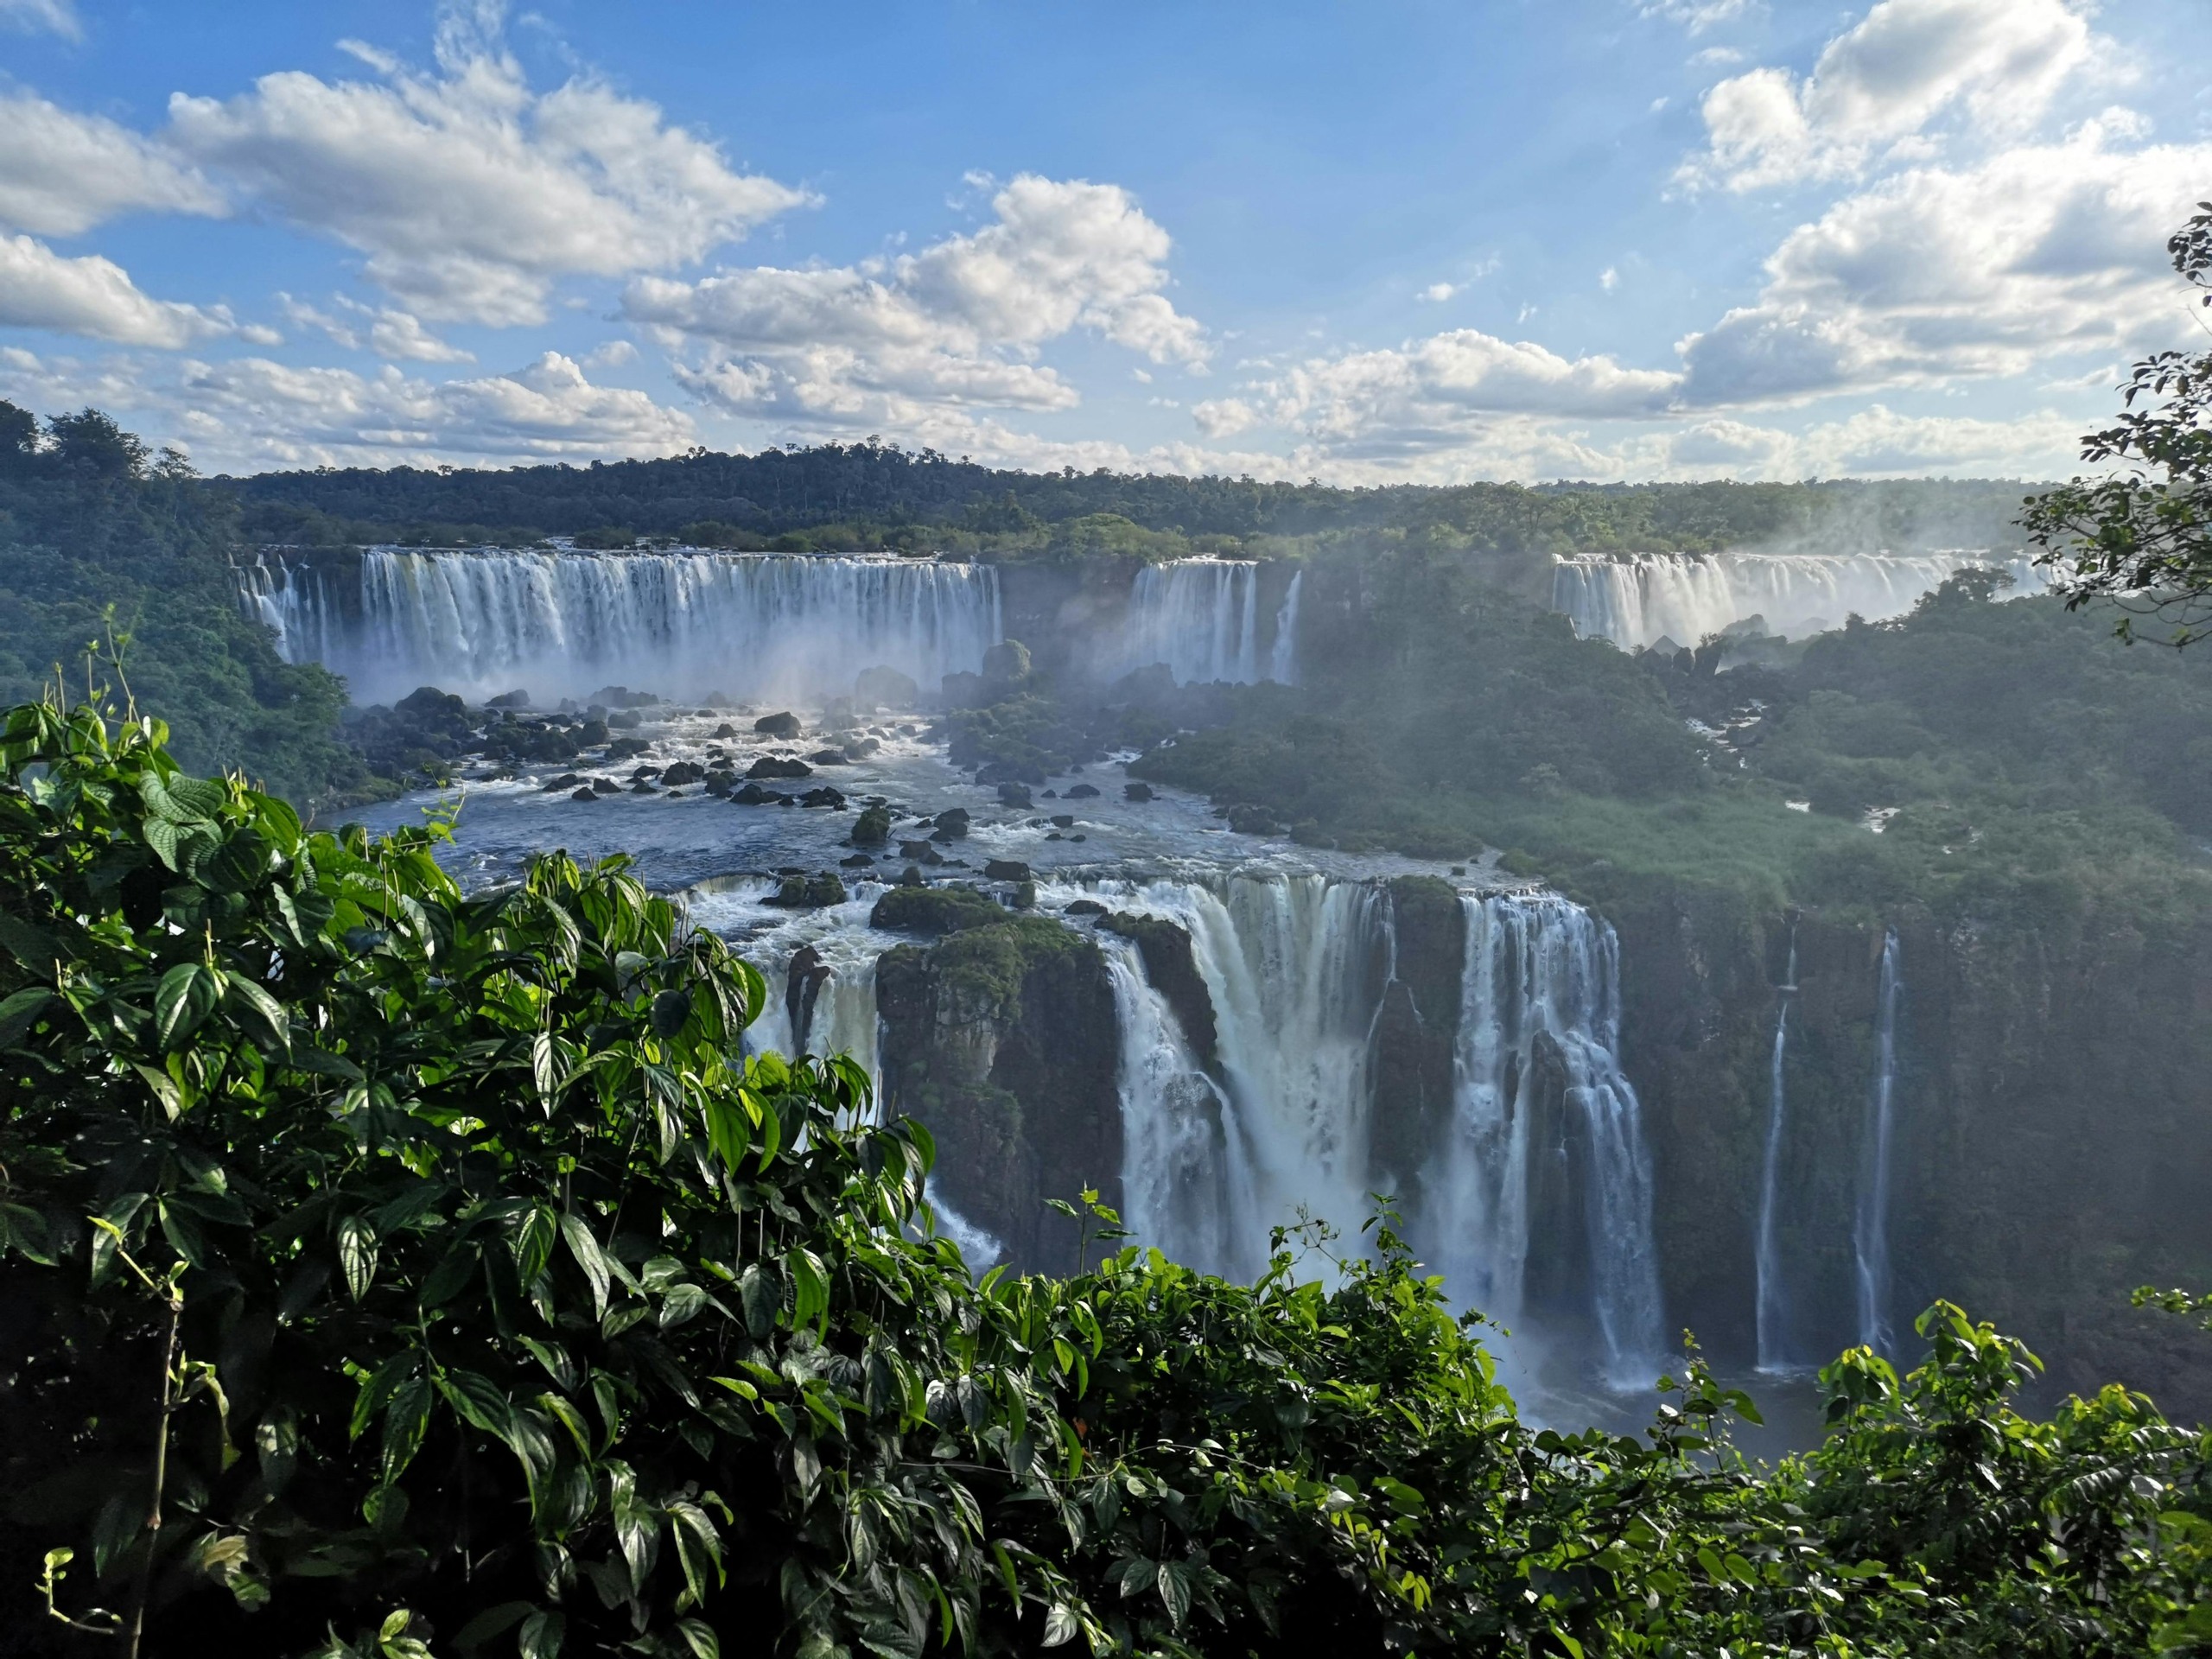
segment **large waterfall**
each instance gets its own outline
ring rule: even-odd
[[[1859,1341],[1882,1355],[1894,1354],[1896,1344],[1891,1313],[1891,1279],[1888,1238],[1888,1220],[1894,1104],[1897,1061],[1897,1019],[1904,992],[1898,937],[1893,929],[1885,934],[1881,955],[1878,997],[1876,1065],[1869,1100],[1853,1234]]]
[[[391,697],[424,683],[475,695],[521,688],[543,699],[583,696],[614,682],[685,696],[801,701],[849,693],[857,670],[883,664],[931,688],[948,671],[975,671],[1001,633],[996,575],[989,567],[904,558],[739,554],[377,549],[362,555],[358,626],[340,638],[294,625],[293,619],[335,609],[299,571],[281,572],[281,588],[264,603],[295,660],[312,655],[348,677],[359,700]]]
[[[2044,573],[2026,556],[1961,550],[1916,555],[1796,555],[1731,552],[1695,555],[1643,555],[1624,560],[1590,555],[1560,558],[1554,566],[1553,608],[1566,613],[1583,637],[1606,639],[1625,648],[1643,648],[1664,639],[1687,647],[1754,615],[1763,618],[1769,632],[1796,636],[1820,626],[1840,627],[1851,613],[1872,620],[1897,617],[1960,570],[1977,565],[1996,566],[2012,576],[2015,597],[2044,591]]]
[[[1306,1212],[1343,1226],[1363,1218],[1370,1205],[1374,1023],[1394,967],[1391,899],[1383,888],[1314,876],[1264,879],[1238,875],[1220,883],[1109,884],[1096,890],[1110,905],[1182,925],[1211,1002],[1217,1052],[1202,1055],[1129,942],[1102,931],[1121,1025],[1124,1214],[1138,1236],[1188,1263],[1247,1277],[1262,1265],[1268,1230]],[[1605,1376],[1622,1386],[1647,1382],[1663,1358],[1663,1326],[1653,1230],[1651,1167],[1635,1092],[1618,1065],[1618,945],[1611,928],[1565,899],[1501,894],[1461,899],[1467,931],[1451,1113],[1426,1157],[1433,1172],[1406,1212],[1407,1230],[1459,1299],[1501,1319],[1567,1318],[1593,1333]],[[1528,1289],[1539,1270],[1554,1294],[1540,1310]]]
[[[1463,897],[1467,932],[1460,1018],[1454,1053],[1454,1113],[1440,1159],[1433,1212],[1421,1224],[1448,1281],[1469,1301],[1507,1323],[1522,1318],[1533,1255],[1586,1256],[1589,1304],[1603,1342],[1605,1374],[1621,1386],[1647,1382],[1663,1358],[1664,1335],[1653,1225],[1653,1177],[1636,1093],[1618,1065],[1618,942],[1611,927],[1567,899],[1550,896]],[[1548,1185],[1567,1200],[1541,1217],[1548,1226],[1584,1229],[1583,1240],[1534,1236],[1533,1193]],[[1546,1115],[1546,1089],[1557,1090],[1559,1110]]]
[[[1762,1372],[1777,1373],[1789,1370],[1789,1305],[1779,1242],[1781,1163],[1786,1128],[1786,1061],[1789,1014],[1796,988],[1797,956],[1796,925],[1792,924],[1784,982],[1777,988],[1779,1006],[1770,1056],[1770,1110],[1764,1145],[1755,1255],[1757,1297],[1756,1319],[1758,1369]]]
[[[1254,562],[1198,558],[1144,565],[1138,570],[1132,590],[1119,665],[1128,671],[1165,663],[1179,683],[1254,683],[1265,678],[1291,683],[1296,677],[1295,644],[1302,572],[1295,574],[1275,614],[1263,648],[1262,629],[1261,565]]]

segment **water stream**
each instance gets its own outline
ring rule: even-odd
[[[1770,1116],[1765,1136],[1756,1248],[1758,1370],[1764,1374],[1783,1374],[1793,1369],[1789,1356],[1789,1309],[1779,1244],[1780,1171],[1786,1126],[1785,1068],[1789,1015],[1796,988],[1797,959],[1796,924],[1792,922],[1784,982],[1777,988],[1779,1005],[1771,1052]]]
[[[1880,963],[1877,1018],[1876,1068],[1869,1099],[1853,1233],[1858,1339],[1885,1357],[1897,1352],[1891,1310],[1891,1273],[1889,1247],[1889,1219],[1891,1148],[1897,1063],[1897,1020],[1904,988],[1900,971],[1901,950],[1896,931],[1885,932]]]

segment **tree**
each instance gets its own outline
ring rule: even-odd
[[[2029,501],[2021,522],[2044,551],[2037,562],[2053,567],[2073,608],[2097,600],[2115,602],[2124,612],[2116,631],[2125,639],[2141,638],[2138,623],[2150,618],[2162,632],[2159,642],[2182,648],[2202,636],[2212,614],[2212,353],[2169,350],[2139,361],[2123,386],[2124,410],[2115,425],[2084,436],[2082,458],[2093,463],[2120,462],[2130,470],[2102,480],[2081,479]],[[2202,305],[2212,308],[2212,202],[2208,202],[2167,245],[2176,272],[2203,293]]]
[[[149,447],[136,435],[124,429],[105,412],[88,407],[76,415],[54,415],[48,423],[54,458],[63,468],[83,476],[108,480],[134,480],[144,477],[149,457]]]

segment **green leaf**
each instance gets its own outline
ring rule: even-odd
[[[557,1611],[542,1610],[532,1613],[523,1621],[517,1641],[521,1659],[558,1659],[565,1633],[565,1618]]]
[[[377,1265],[378,1241],[375,1230],[363,1217],[349,1216],[340,1221],[337,1229],[338,1250],[341,1269],[352,1299],[359,1302],[373,1282]]]
[[[438,1376],[437,1388],[461,1417],[480,1430],[505,1438],[511,1425],[512,1406],[505,1394],[490,1379],[479,1373],[456,1367]]]
[[[249,1033],[273,1053],[289,1058],[291,1051],[290,1020],[286,1010],[271,995],[245,975],[235,973],[228,976],[222,1003]]]
[[[470,1652],[506,1631],[534,1611],[534,1604],[522,1601],[512,1601],[497,1605],[477,1614],[467,1621],[454,1637],[454,1645],[464,1653]]]
[[[608,1262],[596,1238],[582,1218],[573,1211],[563,1213],[560,1219],[560,1230],[570,1254],[590,1283],[595,1313],[603,1319],[607,1306],[611,1274]]]
[[[11,1250],[40,1265],[50,1267],[58,1265],[51,1249],[49,1229],[44,1217],[27,1206],[12,1203],[0,1203],[0,1256]]]
[[[174,872],[179,870],[180,836],[176,824],[166,820],[155,818],[146,821],[143,832],[146,842],[168,868]]]
[[[1071,1605],[1063,1602],[1055,1602],[1047,1613],[1042,1644],[1047,1648],[1061,1646],[1073,1640],[1081,1630],[1079,1617]]]
[[[22,988],[0,1001],[0,1049],[12,1048],[19,1044],[48,1007],[60,1001],[50,990],[36,986]]]
[[[681,1032],[692,1013],[691,999],[687,993],[678,990],[669,990],[659,993],[653,1000],[651,1009],[651,1026],[654,1033],[664,1039],[671,1039]]]
[[[524,1217],[514,1234],[513,1249],[518,1276],[526,1285],[536,1280],[550,1259],[558,1229],[558,1221],[553,1211],[543,1204],[534,1205]]]
[[[67,959],[67,953],[49,932],[0,910],[0,944],[38,979],[52,979],[60,963]]]
[[[157,986],[155,1002],[155,1036],[164,1052],[181,1048],[189,1037],[213,1011],[219,1000],[219,988],[213,973],[200,963],[186,963],[169,969]]]

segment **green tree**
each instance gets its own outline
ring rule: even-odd
[[[2180,647],[2200,637],[2212,612],[2212,353],[2165,351],[2137,363],[2123,389],[2125,408],[2116,424],[2083,438],[2083,459],[2094,463],[2119,462],[2129,470],[2098,480],[2077,478],[2067,486],[2029,500],[2022,522],[2063,582],[2069,607],[2104,600],[2121,606],[2119,634],[2133,640],[2146,618],[2163,632],[2162,642]],[[2175,270],[2212,305],[2212,201],[2167,244]]]

